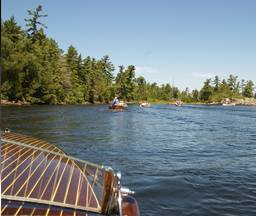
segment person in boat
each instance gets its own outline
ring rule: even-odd
[[[116,96],[110,108],[111,109],[112,109],[114,105],[118,103],[118,100]]]

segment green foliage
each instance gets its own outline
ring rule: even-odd
[[[9,98],[7,97],[9,96],[3,95],[1,92],[1,100],[7,100],[7,102]]]
[[[192,103],[218,101],[224,100],[222,98],[256,97],[254,85],[252,81],[238,80],[237,76],[230,75],[227,80],[221,80],[217,75],[214,80],[207,79],[203,87],[200,91],[196,89],[190,93],[188,88],[184,91],[180,92],[177,87],[171,87],[169,83],[158,86],[155,82],[151,84],[146,81],[143,76],[135,77],[135,66],[131,65],[126,68],[121,65],[115,78],[114,75],[115,68],[108,55],[103,56],[99,61],[89,56],[83,59],[76,49],[73,45],[69,46],[66,54],[63,55],[63,50],[58,47],[58,43],[52,38],[47,37],[42,28],[38,29],[38,25],[48,28],[43,24],[37,20],[48,15],[40,15],[43,6],[39,5],[34,12],[28,10],[28,14],[34,17],[30,19],[25,19],[29,28],[25,31],[18,25],[13,15],[9,20],[1,21],[1,99],[13,101],[23,100],[24,99],[28,102],[54,104],[65,102],[72,104],[81,103],[87,101],[91,103],[98,101],[107,103],[111,103],[114,97],[118,96],[119,100],[130,102],[135,101],[139,102],[146,101],[154,103],[163,101],[168,102],[180,99],[186,103]]]
[[[89,88],[89,101],[90,103],[94,103],[94,95],[95,97],[94,90],[94,89],[91,85]]]
[[[30,26],[30,27],[27,31],[28,34],[31,30],[32,32],[29,36],[33,38],[36,36],[37,32],[37,26],[38,24],[43,26],[43,27],[47,28],[48,27],[44,24],[38,21],[37,22],[38,18],[42,17],[46,17],[49,15],[39,15],[39,12],[42,11],[42,7],[40,4],[36,9],[36,11],[33,11],[33,13],[29,10],[27,10],[28,14],[28,15],[32,15],[34,17],[31,19],[23,19],[26,21],[31,23],[26,24],[26,26]],[[34,42],[34,39],[33,40]]]
[[[110,62],[110,59],[108,55],[104,56],[99,62],[99,66],[101,70],[102,76],[102,78],[107,86],[110,86],[111,85],[114,78],[113,73],[113,72],[115,69],[114,65]]]
[[[247,80],[246,86],[245,84],[244,90],[242,94],[246,97],[253,97],[253,92],[255,88],[254,87],[253,88],[254,84],[250,79],[248,82]]]
[[[25,33],[21,30],[21,26],[18,26],[16,21],[13,15],[10,19],[5,21],[3,23],[1,19],[1,36],[7,36],[13,43],[17,43],[18,41],[22,39],[22,33]]]
[[[200,98],[202,101],[207,102],[211,102],[212,100],[212,95],[213,89],[211,85],[210,86],[211,80],[212,79],[207,79],[204,83],[204,85],[200,92],[201,97]]]
[[[230,75],[228,79],[229,90],[232,90],[230,91],[236,90],[237,86],[237,80],[238,76],[236,76]]]
[[[200,94],[198,90],[196,89],[192,91],[192,101],[195,102],[199,102],[200,100]]]
[[[217,92],[218,92],[220,85],[220,80],[218,76],[215,76],[215,78],[213,82],[214,87],[214,91]]]
[[[118,89],[120,93],[120,97],[123,101],[125,97],[126,101],[130,101],[134,100],[135,96],[135,91],[134,93],[135,87],[135,68],[133,65],[129,65],[127,70],[124,71],[124,67],[123,66],[119,66],[119,72],[117,75],[116,80],[116,84]]]
[[[73,104],[80,103],[84,102],[84,94],[80,91],[76,89],[72,89],[74,90],[69,91],[66,98],[66,102],[70,104]]]

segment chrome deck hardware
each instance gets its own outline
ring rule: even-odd
[[[121,203],[122,205],[121,190],[121,172],[119,172],[121,171],[117,172],[117,181],[118,193],[118,197],[119,211],[119,216],[122,216],[122,207]]]
[[[121,193],[122,195],[135,194],[135,192],[130,190],[129,188],[123,186],[122,188],[121,186]]]

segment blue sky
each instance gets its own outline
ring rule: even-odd
[[[238,76],[238,80],[252,80],[256,87],[256,0],[147,0],[131,0],[127,1],[117,0],[76,0],[72,1],[64,0],[46,0],[42,1],[34,0],[1,0],[1,17],[4,21],[14,15],[17,23],[26,29],[24,18],[28,19],[33,17],[28,15],[27,10],[35,11],[37,5],[42,5],[43,10],[40,14],[47,14],[48,17],[38,19],[48,27],[44,30],[48,37],[55,39],[61,49],[66,53],[69,46],[73,45],[84,59],[89,56],[99,60],[107,54],[116,68],[115,76],[119,70],[118,66],[122,65],[126,68],[130,65],[136,65],[136,77],[142,76],[150,83],[156,82],[160,86],[168,83],[177,87],[182,91],[188,87],[190,91],[202,88],[206,79],[218,75],[221,79],[227,79],[230,74]]]

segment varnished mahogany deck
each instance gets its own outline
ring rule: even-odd
[[[1,133],[1,215],[62,215],[85,216],[106,215],[109,211],[111,204],[111,198],[113,195],[113,188],[115,177],[113,171],[106,171],[101,167],[92,163],[69,156],[57,147],[49,143],[42,140],[24,135],[12,133]],[[125,196],[122,201],[122,209],[123,215],[132,216],[139,216],[140,212],[137,202],[133,197]],[[114,206],[110,211],[116,215],[118,212]]]
[[[60,207],[66,207],[97,212],[101,212],[101,209],[105,176],[105,172],[101,171],[100,167],[84,162],[80,160],[76,161],[71,157],[67,156],[63,151],[47,142],[38,139],[23,135],[11,133],[1,133],[1,191],[2,199],[7,200],[6,204],[2,203],[2,215],[4,215],[6,210],[14,201],[32,203],[52,205]],[[22,209],[22,204],[14,215],[19,213]]]

